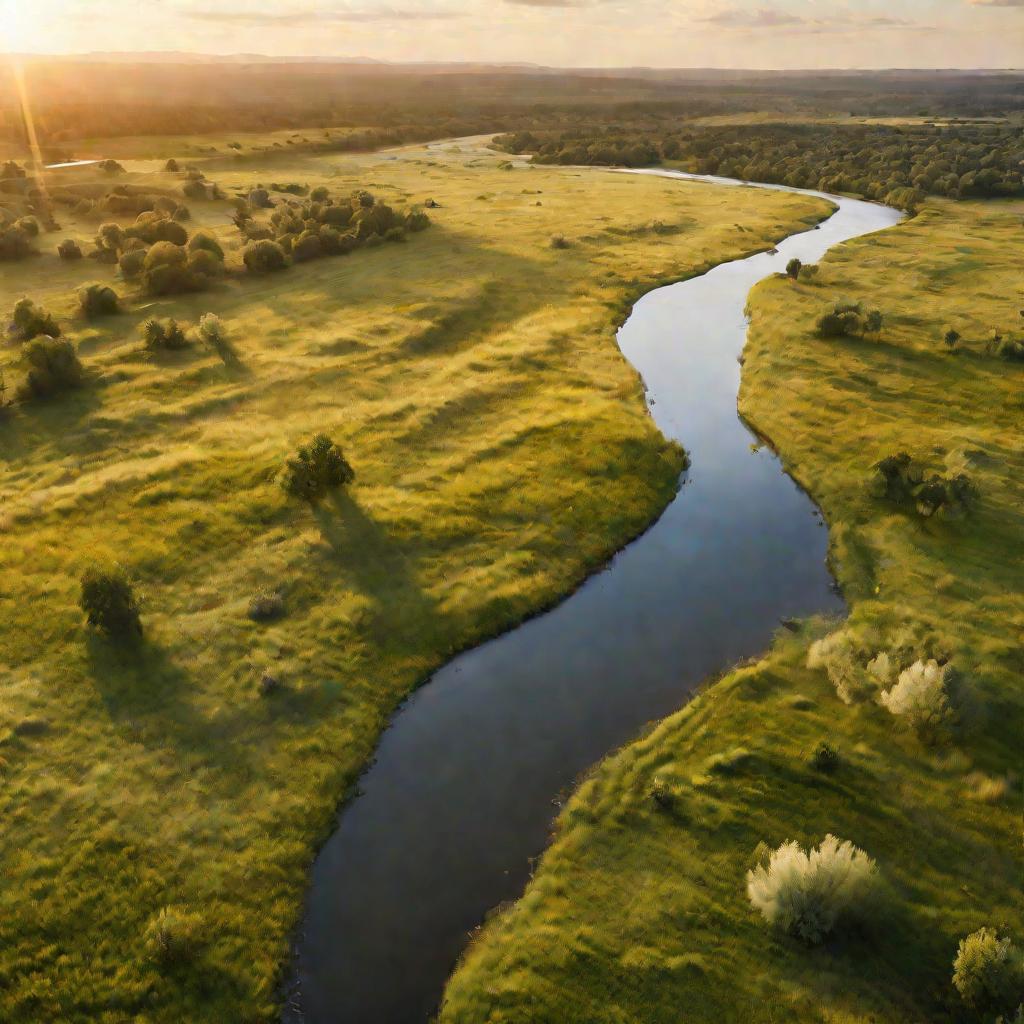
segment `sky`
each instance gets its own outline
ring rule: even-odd
[[[1024,67],[1024,0],[701,0],[137,0],[0,0],[0,52],[62,53],[180,50],[210,54],[255,53],[277,56],[365,57],[393,61],[529,62],[553,66],[731,67],[735,68]]]

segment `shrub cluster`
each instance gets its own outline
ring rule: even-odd
[[[151,351],[168,351],[179,350],[187,347],[189,343],[187,336],[183,328],[173,319],[161,320],[149,319],[142,326],[143,335],[146,348]]]
[[[81,248],[74,239],[66,239],[57,245],[57,251],[58,255],[62,260],[69,261],[73,261],[81,259],[83,255]]]
[[[24,358],[28,368],[26,377],[17,395],[24,400],[45,399],[81,385],[83,377],[83,369],[73,345],[65,337],[51,338],[44,335],[33,340],[25,346]]]
[[[54,338],[61,334],[60,328],[52,315],[36,305],[33,301],[27,298],[22,298],[16,303],[12,312],[11,321],[8,331],[13,340],[21,342],[28,341],[38,336],[43,335]]]
[[[20,225],[20,221],[7,224],[0,221],[0,261],[15,261],[24,259],[37,253],[32,243],[33,236]]]
[[[817,334],[822,337],[828,338],[862,336],[868,333],[877,334],[882,330],[883,314],[876,309],[865,312],[860,302],[836,302],[830,310],[820,316],[816,323]],[[801,272],[799,267],[797,273]]]
[[[216,278],[224,273],[223,256],[218,257],[216,251],[204,244],[191,249],[183,245],[161,240],[150,248],[142,261],[141,278],[142,287],[147,294],[154,296],[172,295],[204,290]]]
[[[163,907],[147,924],[144,935],[144,944],[150,957],[164,967],[188,961],[195,956],[202,942],[203,922],[199,915],[175,907]]]
[[[319,434],[307,445],[300,447],[296,455],[287,460],[281,479],[282,487],[290,496],[306,500],[312,504],[320,500],[327,490],[348,484],[354,479],[354,471],[345,458],[340,448],[325,435]]]
[[[870,484],[871,494],[898,504],[912,505],[923,518],[937,517],[949,519],[960,518],[971,510],[977,499],[977,491],[968,475],[959,473],[946,477],[934,473],[926,475],[922,467],[905,451],[883,458],[872,466],[874,474]]]
[[[345,254],[362,245],[372,246],[384,241],[402,242],[409,232],[422,231],[431,224],[426,214],[416,210],[405,214],[377,201],[371,193],[361,190],[342,200],[332,199],[328,190],[322,186],[313,190],[305,203],[290,198],[275,207],[268,224],[260,223],[252,218],[250,210],[272,204],[265,190],[259,189],[250,194],[248,202],[237,210],[235,221],[247,242],[244,258],[247,267],[257,273],[281,268],[288,256],[297,263],[324,256]]]
[[[751,903],[769,924],[810,944],[818,944],[831,934],[841,920],[863,914],[876,891],[877,869],[874,860],[850,842],[828,834],[819,847],[805,852],[795,841],[786,842],[747,874],[747,892]]]

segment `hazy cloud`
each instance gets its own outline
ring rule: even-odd
[[[770,8],[762,8],[753,10],[728,9],[696,20],[726,28],[755,29],[778,29],[790,32],[811,33],[846,32],[858,30],[913,29],[917,31],[929,31],[931,27],[922,25],[903,19],[884,16],[866,17],[851,17],[840,14],[815,18],[802,17],[788,12]],[[1024,0],[972,0],[972,2],[989,2],[1010,5],[1024,5]]]
[[[301,27],[311,24],[351,23],[389,21],[421,21],[446,20],[463,17],[464,13],[450,10],[416,10],[385,6],[381,7],[358,8],[342,7],[338,8],[304,7],[270,11],[228,10],[213,8],[190,8],[185,11],[186,15],[195,20],[230,25],[253,27],[280,27],[290,25]]]

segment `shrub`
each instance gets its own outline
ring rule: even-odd
[[[26,258],[35,252],[32,246],[30,237],[15,225],[0,228],[0,261],[14,261]]]
[[[796,280],[800,275],[803,265],[801,260],[797,258],[793,258],[788,261],[785,272],[788,277],[792,280]]]
[[[833,308],[821,316],[816,323],[817,333],[822,337],[837,337],[852,336],[860,334],[865,326],[862,316],[862,308],[859,303],[835,303]]]
[[[176,173],[180,170],[178,162],[173,157],[167,160],[164,170],[172,173]]]
[[[819,266],[812,264],[810,265],[802,265],[800,269],[799,276],[800,280],[805,280],[812,281],[819,275]]]
[[[244,264],[249,271],[255,273],[266,273],[284,269],[287,265],[287,258],[280,244],[268,239],[250,242],[245,248],[243,255]]]
[[[224,260],[224,251],[218,240],[211,233],[204,231],[198,231],[189,239],[187,247],[190,252],[201,251],[199,250],[210,252],[220,261]]]
[[[178,246],[184,246],[188,240],[187,230],[179,223],[159,213],[152,211],[140,213],[133,225],[126,229],[124,233],[126,237],[141,239],[144,243],[152,245],[157,242],[169,242]]]
[[[108,570],[93,567],[86,571],[81,580],[80,606],[86,615],[88,623],[114,639],[132,638],[142,633],[138,604],[129,578],[125,570],[119,566]]]
[[[957,345],[961,339],[959,332],[952,328],[947,328],[944,333],[943,339],[948,349],[953,350]]]
[[[562,234],[556,234],[551,237],[550,242],[550,248],[562,250],[570,248],[571,244]]]
[[[17,220],[14,225],[18,229],[30,238],[37,238],[40,233],[40,226],[36,217],[32,216],[26,216]]]
[[[309,197],[312,201],[321,203],[328,199],[330,194],[328,189],[324,186],[320,186],[311,190]]]
[[[73,345],[66,338],[52,338],[44,336],[35,339],[27,345],[24,354],[28,367],[27,377],[19,390],[19,397],[27,400],[48,398],[66,390],[80,386],[83,376],[83,370]]]
[[[287,460],[281,480],[282,486],[288,495],[316,503],[327,490],[347,484],[354,479],[354,471],[345,458],[340,448],[325,435],[319,434],[307,445],[299,448],[297,455]]]
[[[188,961],[194,957],[201,943],[202,937],[202,920],[199,915],[172,907],[165,907],[150,919],[145,929],[144,940],[147,953],[152,959],[165,966]]]
[[[294,261],[301,262],[316,258],[323,254],[323,247],[318,233],[311,231],[305,231],[294,240],[292,247],[292,257]]]
[[[872,692],[873,688],[862,665],[857,644],[847,631],[840,630],[814,642],[808,650],[807,668],[825,670],[840,699],[847,705],[864,699]]]
[[[769,854],[767,860],[747,873],[747,893],[752,904],[769,924],[810,944],[818,944],[833,931],[841,920],[863,911],[877,888],[877,868],[873,859],[849,842],[828,834],[820,846],[805,853],[796,841],[787,842]]]
[[[106,159],[99,162],[98,168],[109,174],[115,174],[124,173],[124,167],[118,162],[112,159]]]
[[[248,196],[248,202],[250,207],[254,209],[270,208],[274,205],[270,198],[268,191],[262,188],[252,189]]]
[[[162,320],[149,319],[142,326],[142,330],[146,348],[152,351],[166,351],[179,350],[188,347],[189,342],[184,330],[174,319]]]
[[[78,295],[80,310],[85,317],[90,319],[102,316],[114,314],[119,311],[119,298],[112,288],[95,282],[80,289]]]
[[[255,621],[270,621],[281,617],[284,613],[284,601],[282,595],[276,591],[261,591],[251,599],[248,609],[248,617]]]
[[[879,699],[882,705],[892,714],[901,718],[924,740],[935,740],[951,722],[952,714],[948,699],[947,680],[949,666],[941,666],[934,660],[924,661],[918,660],[899,675],[897,682],[891,689],[882,692]]]
[[[144,248],[140,249],[135,249],[124,252],[118,260],[118,265],[122,275],[127,280],[132,280],[138,277],[141,273],[143,269],[147,250]]]
[[[221,277],[226,273],[223,260],[218,258],[213,252],[205,249],[197,249],[188,253],[187,266],[190,273],[194,276],[197,287],[207,284],[211,281]]]
[[[422,211],[411,211],[406,218],[406,227],[411,232],[418,232],[424,230],[430,226],[431,222],[429,216]]]
[[[322,211],[321,218],[321,222],[335,228],[343,228],[348,226],[352,220],[353,211],[350,206],[343,206],[334,205],[326,208]]]
[[[960,941],[956,957],[953,962],[952,982],[964,1002],[974,1009],[987,1014],[1012,1013],[1024,997],[1024,957],[1008,938],[1000,939],[994,929],[983,927]]]
[[[882,329],[884,317],[881,311],[877,309],[873,309],[867,313],[864,322],[864,330],[869,333],[878,335]]]
[[[81,259],[83,255],[80,247],[74,239],[67,239],[57,245],[57,250],[58,256],[63,260],[68,261],[72,261]]]
[[[38,336],[43,335],[55,338],[61,334],[61,330],[51,314],[36,306],[34,302],[27,298],[22,298],[14,305],[9,332],[16,341],[28,341]]]
[[[197,333],[200,339],[215,348],[223,344],[226,340],[226,332],[219,317],[213,313],[206,313],[200,319],[197,329]]]
[[[189,269],[186,248],[170,242],[162,241],[153,245],[147,253],[143,263],[142,284],[145,291],[150,295],[157,296],[179,294],[197,290],[202,287],[203,282]]]
[[[840,756],[838,750],[824,740],[820,740],[810,758],[811,767],[820,772],[827,774],[834,772],[840,765]]]

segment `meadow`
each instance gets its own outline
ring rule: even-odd
[[[815,277],[767,279],[752,292],[739,412],[779,450],[787,468],[821,506],[830,526],[832,565],[851,609],[848,625],[819,621],[786,624],[766,656],[714,680],[689,705],[598,765],[561,812],[552,841],[522,899],[485,924],[448,986],[441,1024],[603,1024],[736,1021],[850,1024],[976,1020],[949,982],[959,939],[985,925],[1020,940],[1024,926],[1020,832],[1024,608],[1023,368],[991,353],[990,333],[1019,336],[1024,272],[1020,244],[1023,202],[932,202],[899,227],[841,245],[823,260]],[[746,898],[745,873],[787,839],[816,845],[829,833],[852,841],[877,860],[883,891],[861,924],[814,948],[768,927]],[[938,742],[922,742],[873,698],[844,703],[825,670],[807,667],[810,643],[842,627],[867,651],[899,651],[951,661],[961,672],[953,730]],[[872,464],[902,450],[938,474],[966,472],[978,492],[977,504],[966,517],[943,522],[874,495]],[[882,330],[850,337],[821,337],[815,323],[838,300],[882,311]],[[833,772],[822,771],[813,754],[823,740],[839,755]]]
[[[87,252],[99,222],[59,209],[61,228],[38,239],[41,256],[0,266],[0,311],[26,295],[55,316],[86,367],[84,385],[57,398],[8,406],[0,419],[0,849],[0,1017],[9,1022],[274,1020],[309,863],[397,704],[451,655],[559,600],[651,521],[675,493],[686,454],[662,438],[646,415],[640,381],[616,348],[613,331],[637,296],[656,286],[763,248],[829,213],[820,200],[599,172],[517,166],[471,141],[360,157],[301,154],[197,164],[231,196],[274,181],[328,186],[336,195],[364,187],[396,207],[430,206],[431,227],[406,242],[308,262],[268,276],[246,274],[229,201],[189,201],[188,230],[209,229],[225,247],[228,277],[203,294],[143,297],[108,264],[59,261],[55,244],[71,237]],[[145,634],[137,647],[113,644],[85,626],[78,583],[87,566],[117,562],[135,579]],[[287,499],[277,480],[286,457],[320,431],[340,444],[357,475],[353,485],[314,508]],[[153,316],[194,324],[206,312],[220,317],[225,344],[154,353],[144,346],[141,326]],[[118,144],[125,173],[114,182],[170,194],[182,181],[163,169],[164,141],[145,140],[137,150]],[[92,280],[111,285],[124,299],[122,313],[90,322],[79,317],[75,291]],[[182,923],[183,957],[161,964],[149,943],[163,911]],[[0,366],[11,390],[25,372],[17,344],[4,340]],[[253,621],[252,599],[269,592],[281,603],[279,618]],[[81,167],[59,180],[89,184],[96,169]],[[223,154],[230,135],[208,143]]]

